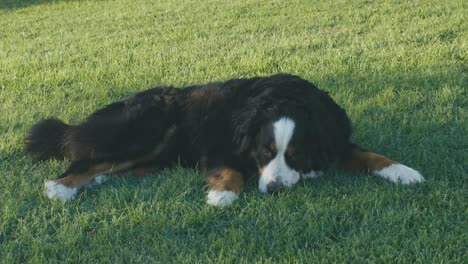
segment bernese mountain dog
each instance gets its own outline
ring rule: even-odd
[[[353,171],[371,172],[393,182],[405,184],[420,182],[425,180],[418,171],[378,154],[367,151],[350,141],[351,123],[344,109],[337,105],[329,95],[308,81],[297,76],[286,74],[278,74],[272,76],[230,80],[183,88],[157,87],[139,93],[125,100],[113,103],[94,113],[83,122],[76,125],[68,125],[54,118],[42,120],[32,127],[25,139],[26,150],[39,161],[54,158],[71,160],[71,166],[55,180],[45,182],[46,192],[49,199],[72,200],[85,185],[99,183],[109,175],[125,172],[139,175],[178,164],[199,169],[206,174],[206,181],[210,188],[207,195],[208,204],[218,206],[230,205],[244,189],[247,177],[258,177],[258,190],[263,193],[270,193],[294,186],[301,178],[314,178],[331,168]]]

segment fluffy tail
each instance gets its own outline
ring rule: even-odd
[[[25,147],[27,152],[37,160],[45,160],[53,158],[58,159],[63,159],[65,156],[64,145],[64,141],[65,135],[70,126],[59,120],[52,118],[48,119],[45,119],[39,122],[32,127],[29,132],[25,139]]]
[[[423,176],[418,171],[399,163],[389,159],[386,157],[372,152],[368,152],[357,146],[353,146],[347,158],[342,161],[340,165],[341,168],[346,170],[371,172],[376,175],[387,179],[393,182],[400,182],[404,184],[416,183],[424,181]]]

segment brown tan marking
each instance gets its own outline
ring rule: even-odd
[[[265,168],[266,167],[262,167],[258,169],[259,175],[259,176],[262,175]]]
[[[96,177],[101,174],[117,172],[128,169],[134,164],[130,162],[123,162],[125,163],[118,164],[106,163],[102,163],[92,166],[85,172],[78,174],[72,174],[56,180],[57,183],[67,186],[67,187],[80,188],[89,183]]]
[[[363,151],[357,148],[352,150],[351,155],[349,159],[342,162],[340,166],[342,169],[354,171],[379,171],[393,164],[398,163],[383,156],[375,153]]]
[[[296,150],[294,147],[288,147],[286,152],[287,156],[291,157],[295,154]]]
[[[207,183],[211,186],[212,190],[221,191],[231,191],[239,194],[242,190],[244,185],[244,179],[240,173],[230,168],[226,167],[221,167],[210,171],[207,177]]]
[[[277,147],[275,143],[273,143],[270,145],[270,149],[272,153],[276,153],[277,151]]]

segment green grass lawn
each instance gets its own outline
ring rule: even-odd
[[[122,0],[108,1],[34,1],[0,0],[0,262],[11,263],[31,262],[36,263],[59,262],[87,263],[172,262],[202,263],[237,262],[277,262],[310,263],[314,262],[461,263],[468,260],[468,81],[468,24],[465,17],[467,4],[460,0],[394,1],[161,1]],[[55,116],[72,123],[80,121],[93,111],[111,102],[156,85],[185,85],[232,78],[274,74],[280,72],[295,73],[327,90],[346,109],[354,122],[354,140],[368,149],[384,154],[419,170],[426,179],[426,183],[409,186],[396,185],[376,177],[332,172],[319,179],[301,182],[295,188],[271,196],[259,194],[255,180],[232,207],[219,209],[206,205],[203,176],[192,170],[177,168],[139,178],[115,178],[102,186],[82,192],[75,201],[64,203],[48,200],[44,193],[44,181],[55,178],[68,164],[62,161],[35,163],[23,152],[22,139],[28,128],[42,117]]]

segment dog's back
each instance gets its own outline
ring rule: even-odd
[[[38,160],[57,159],[83,160],[88,159],[104,158],[110,156],[116,157],[121,156],[126,158],[134,156],[138,156],[150,151],[152,147],[160,140],[177,113],[175,101],[178,93],[178,89],[170,88],[154,88],[137,94],[128,99],[110,104],[94,113],[83,122],[77,125],[69,125],[55,118],[43,119],[32,127],[25,139],[26,151]]]

